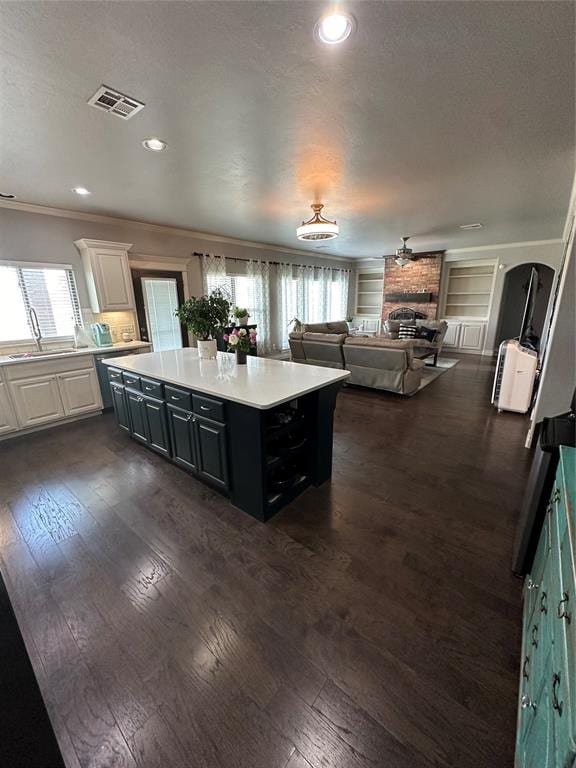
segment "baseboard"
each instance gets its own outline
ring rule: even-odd
[[[23,429],[19,429],[9,433],[0,436],[0,442],[24,436],[49,429],[53,429],[62,425],[91,418],[102,414],[102,409],[92,412],[47,423],[33,427]]]

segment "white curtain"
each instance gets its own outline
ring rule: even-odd
[[[268,262],[252,260],[238,262],[232,258],[228,275],[225,257],[219,257],[203,255],[203,270],[204,292],[209,293],[218,288],[232,305],[247,308],[250,315],[250,323],[257,324],[258,352],[262,356],[270,352],[272,345],[270,327],[270,266]]]
[[[258,353],[263,356],[271,351],[272,345],[270,326],[270,266],[268,262],[249,260],[246,266],[246,299],[245,304],[250,314],[250,323],[257,323],[257,339]]]
[[[344,320],[347,314],[350,278],[350,271],[327,267],[296,266],[288,264],[279,264],[277,272],[277,288],[279,299],[281,341],[279,342],[284,349],[288,346],[288,335],[292,326],[291,320],[296,318],[305,323],[312,323]]]
[[[228,299],[229,297],[229,282],[226,275],[226,263],[224,255],[222,257],[206,254],[202,256],[202,263],[203,283],[204,293],[208,294],[217,289],[221,290]]]

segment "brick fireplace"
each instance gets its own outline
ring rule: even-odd
[[[384,272],[384,291],[382,309],[382,320],[387,319],[389,312],[407,306],[425,314],[430,320],[437,317],[443,252],[437,252],[429,254],[415,254],[417,258],[402,268],[396,264],[393,256],[385,257]],[[422,300],[416,302],[414,294],[422,294]]]

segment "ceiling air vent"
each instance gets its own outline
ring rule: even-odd
[[[129,119],[144,108],[144,103],[138,101],[106,86],[102,85],[92,97],[86,102],[90,105],[113,114],[125,120]]]

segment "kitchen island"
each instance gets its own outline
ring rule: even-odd
[[[233,505],[262,521],[267,520],[311,485],[319,486],[331,477],[333,426],[333,415],[337,393],[350,374],[346,371],[249,356],[246,365],[237,365],[234,355],[220,352],[215,360],[200,359],[195,348],[175,350],[106,359],[117,423],[133,438],[170,460],[229,497]]]

